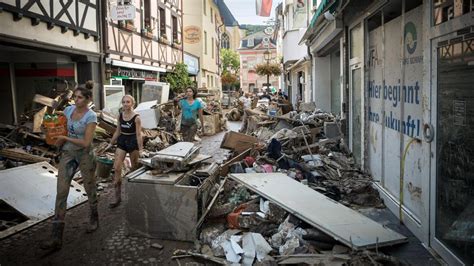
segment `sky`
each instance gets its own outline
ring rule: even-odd
[[[273,0],[273,5],[270,17],[261,17],[256,15],[255,4],[255,0],[224,0],[224,1],[240,25],[241,24],[247,24],[264,25],[264,21],[274,17],[275,9],[278,4],[282,2],[282,0]]]

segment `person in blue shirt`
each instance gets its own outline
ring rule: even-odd
[[[197,93],[196,89],[189,87],[186,91],[184,98],[178,99],[178,105],[182,111],[181,120],[181,126],[180,131],[183,136],[183,140],[187,142],[193,142],[198,128],[197,123],[198,116],[202,127],[204,125],[203,118],[203,108],[202,103],[198,100],[196,98]]]
[[[90,233],[98,229],[99,224],[95,172],[95,157],[93,152],[92,143],[97,122],[97,116],[95,112],[88,107],[92,99],[92,95],[93,81],[88,81],[85,87],[79,87],[75,89],[73,94],[75,105],[69,106],[65,108],[63,113],[67,119],[68,136],[58,136],[56,139],[56,145],[61,147],[62,152],[58,169],[57,184],[57,192],[55,206],[55,211],[53,221],[52,238],[42,243],[40,248],[54,250],[60,249],[62,245],[62,239],[65,223],[65,218],[67,206],[67,200],[72,179],[77,169],[79,169],[84,182],[83,184],[86,191],[90,208],[90,219],[87,231]]]

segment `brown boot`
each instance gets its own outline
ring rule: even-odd
[[[90,220],[88,226],[86,230],[86,233],[91,233],[97,230],[99,226],[99,222],[98,211],[97,205],[93,205],[95,206],[91,206],[90,215]]]
[[[115,201],[109,204],[109,208],[115,208],[119,206],[121,202],[121,184],[119,183],[120,184],[116,184],[114,188],[115,189],[114,193],[115,199]]]
[[[52,224],[52,232],[51,239],[45,241],[41,243],[40,247],[44,250],[48,250],[52,251],[61,249],[62,245],[62,240],[65,224],[63,221],[53,221]]]

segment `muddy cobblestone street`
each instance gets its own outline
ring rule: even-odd
[[[112,184],[107,182],[107,187],[101,192],[99,202],[100,228],[92,234],[86,234],[85,231],[88,219],[88,204],[84,203],[72,209],[68,210],[66,218],[66,227],[63,240],[63,246],[60,251],[50,254],[44,253],[39,247],[41,241],[49,238],[51,230],[51,218],[45,221],[0,241],[0,265],[179,265],[170,259],[175,249],[191,249],[194,243],[142,238],[143,237],[128,236],[126,227],[124,202],[117,208],[112,210],[108,209],[108,202],[112,200],[113,192]],[[229,151],[218,148],[225,132],[221,132],[213,136],[201,138],[201,153],[212,155],[212,160],[219,162],[224,161]],[[232,121],[229,125],[229,129],[238,130],[240,123]],[[125,202],[127,200],[125,188],[124,195]]]

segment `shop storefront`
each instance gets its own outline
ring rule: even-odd
[[[107,69],[107,73],[108,85],[104,85],[104,109],[112,114],[117,114],[120,104],[121,98],[126,94],[132,95],[138,103],[154,100],[159,100],[161,93],[154,93],[152,88],[150,92],[150,86],[168,86],[163,83],[159,82],[160,78],[160,73],[165,73],[166,69],[158,67],[138,64],[116,60],[108,60]]]
[[[359,17],[345,18],[347,48],[345,52],[347,56],[344,72],[349,90],[349,146],[362,167],[371,173],[387,207],[424,243],[435,251],[450,265],[473,265],[474,233],[472,223],[474,216],[474,140],[473,82],[474,78],[474,6],[472,1],[416,1],[394,0],[383,3],[373,3],[365,7],[350,5],[346,7],[346,12],[364,14]]]

